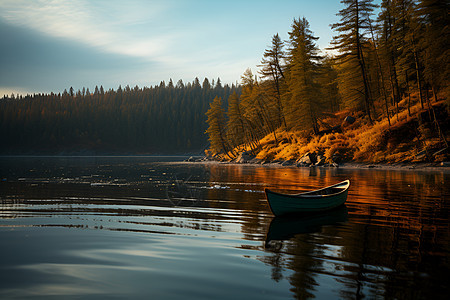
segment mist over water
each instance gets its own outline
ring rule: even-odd
[[[200,299],[232,299],[255,298],[266,299],[315,297],[320,299],[391,298],[419,298],[442,297],[450,292],[445,278],[449,270],[450,243],[449,202],[450,195],[449,173],[431,172],[310,168],[284,168],[244,165],[184,163],[181,157],[17,157],[0,159],[0,298],[111,298]],[[320,188],[350,178],[351,184],[346,206],[332,212],[293,218],[274,218],[265,202],[264,187],[287,192]]]

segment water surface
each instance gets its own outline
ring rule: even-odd
[[[287,168],[241,165],[185,163],[178,157],[17,157],[0,159],[0,298],[63,298],[246,299],[289,299],[293,298],[346,299],[419,299],[444,298],[450,291],[446,280],[450,268],[449,173],[433,172],[312,168]],[[265,187],[282,191],[295,191],[318,188],[350,178],[351,185],[346,206],[332,212],[292,218],[273,218],[263,192]]]

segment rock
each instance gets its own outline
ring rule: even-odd
[[[317,156],[317,162],[314,164],[317,166],[323,166],[325,162],[325,157],[322,156],[322,155],[318,155],[320,156]]]
[[[299,164],[310,165],[312,163],[310,158],[308,157],[310,156],[306,156],[306,155],[301,158],[300,159],[298,162]]]
[[[345,122],[349,124],[353,124],[356,120],[355,118],[351,116],[347,116],[344,120],[344,122]]]
[[[280,164],[283,166],[290,166],[294,164],[295,162],[292,160],[288,160],[283,162]]]
[[[251,161],[251,160],[255,158],[255,156],[250,154],[249,152],[241,152],[237,158],[236,158],[235,162],[238,163],[247,163]]]
[[[255,164],[262,164],[263,161],[262,160],[255,157],[255,158],[252,159],[248,161],[248,163]]]
[[[307,152],[303,157],[298,160],[298,163],[303,164],[308,164],[306,165],[315,164],[317,162],[317,158],[315,153],[311,153]]]

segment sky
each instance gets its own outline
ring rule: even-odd
[[[317,45],[324,50],[331,41],[333,33],[329,25],[338,21],[336,14],[342,7],[339,0],[239,0],[235,1],[195,0],[129,0],[125,1],[107,0],[81,0],[75,1],[53,0],[0,0],[0,95],[61,92],[72,87],[76,90],[86,87],[93,91],[96,86],[103,86],[105,90],[127,86],[153,86],[170,79],[175,83],[180,79],[184,82],[192,82],[197,76],[202,82],[205,77],[211,80],[219,78],[223,84],[236,83],[248,67],[256,74],[264,51],[270,47],[272,36],[278,32],[283,41],[287,39],[294,18],[306,17],[310,24],[310,28],[319,39]]]

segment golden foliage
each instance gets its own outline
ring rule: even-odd
[[[286,131],[279,129],[275,132],[277,142],[273,133],[266,136],[259,141],[260,147],[257,155],[258,159],[270,161],[277,160],[297,160],[309,152],[323,153],[327,162],[332,163],[335,155],[344,160],[360,162],[381,163],[391,163],[409,161],[415,161],[415,157],[420,149],[417,138],[407,139],[405,132],[412,136],[416,134],[411,128],[417,120],[410,116],[403,100],[402,102],[403,110],[396,116],[391,118],[391,126],[386,118],[381,118],[372,125],[364,122],[363,118],[358,118],[354,124],[343,127],[343,131],[305,138],[302,131]],[[415,116],[421,111],[420,104],[410,107],[411,116]],[[427,139],[427,147],[440,143],[439,139]]]

